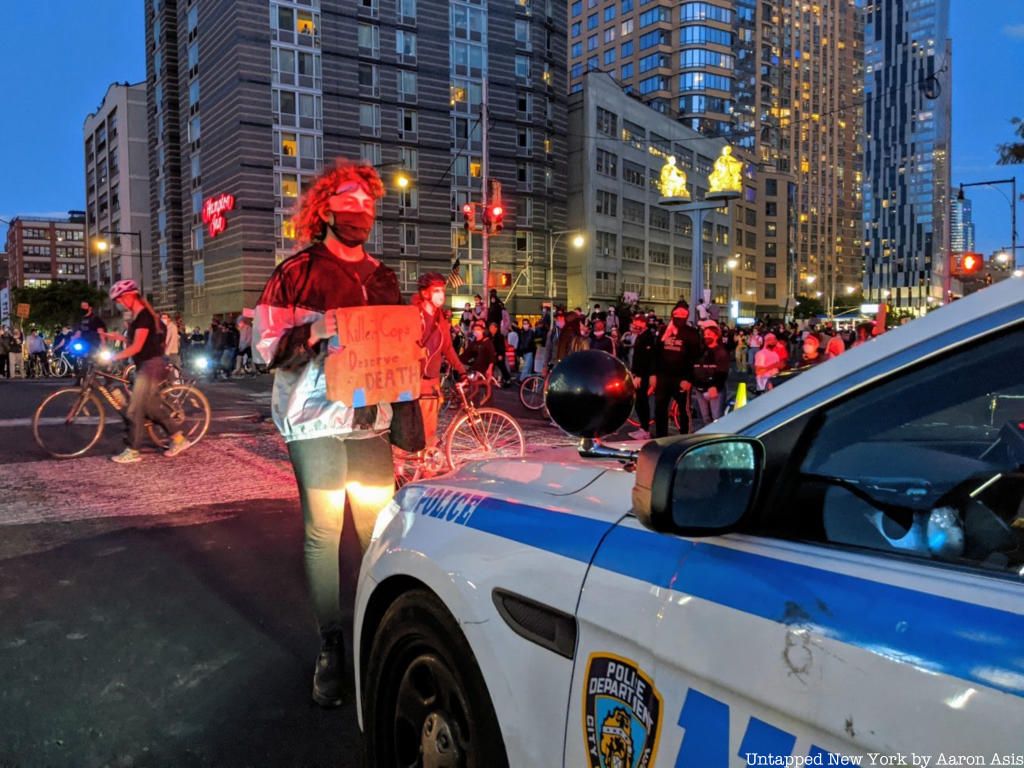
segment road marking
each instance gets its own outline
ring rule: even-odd
[[[0,428],[15,428],[32,427],[33,419],[29,417],[20,418],[0,419]],[[211,421],[217,422],[234,421],[262,418],[259,413],[246,413],[243,414],[212,416]],[[61,425],[65,419],[59,417],[48,417],[40,420],[41,424],[45,426]],[[90,417],[85,419],[76,419],[75,423],[85,425],[98,425],[98,417]],[[116,417],[108,416],[106,420],[116,423]]]

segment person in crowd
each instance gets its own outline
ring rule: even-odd
[[[549,369],[553,367],[556,362],[558,342],[564,330],[566,322],[564,311],[560,308],[555,310],[553,317],[553,321],[545,343],[546,359],[546,367]]]
[[[165,332],[164,349],[164,355],[171,364],[180,370],[182,366],[180,333],[178,326],[167,312],[161,314],[161,320],[163,324]]]
[[[240,335],[237,326],[230,318],[226,318],[221,325],[222,331],[222,348],[220,354],[220,364],[222,374],[225,380],[231,379],[237,361]]]
[[[702,331],[704,348],[699,359],[694,367],[694,382],[695,398],[702,421],[705,426],[723,416],[727,395],[726,391],[728,375],[730,370],[730,355],[720,340],[721,332],[717,325],[707,325]]]
[[[474,318],[472,305],[467,301],[464,305],[464,309],[461,315],[460,322],[461,329],[463,334],[469,335],[472,322]]]
[[[692,431],[690,400],[693,381],[693,367],[700,354],[700,337],[696,328],[688,323],[689,307],[685,300],[680,300],[672,310],[671,320],[660,340],[653,374],[650,378],[649,388],[655,396],[655,436],[659,438],[668,436],[668,413],[671,400],[676,400],[680,416],[680,429],[684,434]]]
[[[166,374],[164,359],[164,331],[158,315],[149,303],[143,298],[134,280],[120,280],[112,286],[109,293],[110,299],[121,309],[131,313],[132,319],[125,335],[107,334],[126,345],[112,357],[114,362],[131,359],[136,369],[132,392],[125,415],[126,423],[126,448],[111,459],[115,462],[125,464],[141,461],[140,448],[145,438],[145,425],[148,420],[160,426],[171,438],[164,455],[168,457],[177,456],[191,445],[174,422],[160,394],[160,389]]]
[[[252,322],[250,318],[240,316],[236,323],[239,336],[238,347],[238,362],[235,367],[239,373],[244,366],[249,364],[252,360]]]
[[[422,330],[421,345],[425,353],[421,363],[421,382],[419,403],[422,415],[427,448],[435,447],[437,440],[438,415],[442,397],[440,382],[442,364],[447,361],[458,375],[466,376],[466,368],[457,356],[453,347],[449,324],[444,311],[446,282],[445,277],[439,273],[432,272],[419,275],[417,286],[418,290],[411,301],[420,310]]]
[[[11,376],[11,366],[10,355],[12,351],[13,343],[13,337],[10,332],[10,330],[7,326],[3,326],[0,330],[0,376],[10,380]]]
[[[536,347],[536,339],[535,332],[529,319],[524,319],[519,334],[517,353],[521,359],[519,375],[519,380],[522,381],[533,373],[534,369],[534,362]]]
[[[501,333],[499,324],[495,322],[490,322],[488,328],[490,339],[494,347],[496,358],[494,363],[495,367],[501,375],[501,379],[500,383],[502,387],[507,387],[512,377],[507,365],[506,340],[505,335]]]
[[[635,320],[631,320],[629,325],[626,326],[624,332],[621,333],[616,344],[616,356],[625,363],[628,369],[631,364],[633,349],[638,333]],[[617,328],[616,333],[619,333]]]
[[[611,339],[607,334],[605,321],[597,318],[593,323],[593,328],[589,340],[589,348],[593,350],[598,350],[614,356],[615,352],[614,344]]]
[[[651,436],[648,430],[651,421],[650,404],[650,395],[653,391],[650,380],[655,373],[659,340],[657,320],[653,317],[647,318],[639,314],[633,321],[632,330],[635,336],[630,367],[633,377],[636,391],[635,406],[639,424],[638,429],[630,433],[630,438],[647,441]]]
[[[774,334],[768,333],[763,338],[763,346],[756,354],[754,362],[754,371],[756,378],[756,389],[760,394],[769,390],[773,387],[773,380],[781,371],[781,362],[777,350],[778,343]]]
[[[55,335],[51,347],[52,352],[55,359],[59,358],[61,354],[71,351],[69,345],[73,335],[70,326],[64,325]]]
[[[46,343],[43,337],[37,329],[32,329],[27,342],[27,348],[29,356],[27,378],[33,378],[38,375],[44,377],[49,378],[50,374],[47,362],[47,350]]]
[[[25,341],[23,331],[19,328],[15,328],[12,332],[12,337],[10,359],[10,365],[15,376],[24,378],[27,374],[25,362]]]
[[[378,512],[390,502],[394,491],[394,467],[388,434],[393,408],[386,403],[361,406],[327,399],[324,361],[329,344],[340,344],[335,309],[369,305],[397,305],[402,303],[397,274],[367,253],[364,246],[374,226],[376,201],[385,194],[384,187],[374,167],[341,161],[318,176],[307,188],[296,216],[296,234],[305,247],[279,264],[270,277],[256,306],[253,327],[253,356],[274,370],[272,416],[285,441],[296,479],[304,519],[305,563],[313,607],[320,633],[320,652],[315,663],[312,696],[320,706],[333,707],[343,704],[345,659],[343,633],[346,622],[340,599],[339,547],[348,503],[362,549],[368,546]]]
[[[471,399],[475,399],[479,389],[488,386],[494,370],[497,360],[494,343],[487,335],[483,320],[475,320],[471,330],[471,338],[466,348],[460,355],[460,359],[466,368],[480,374],[471,381],[468,395]]]
[[[764,343],[764,339],[760,327],[755,325],[751,329],[746,338],[748,368],[754,369],[756,364],[756,356],[761,350]]]
[[[517,323],[513,322],[510,327],[506,335],[506,364],[512,375],[512,379],[518,378],[519,368],[519,356],[518,351],[520,330]]]
[[[563,318],[564,326],[560,328],[557,341],[554,347],[554,359],[552,363],[556,365],[571,354],[588,348],[588,343],[581,333],[581,315],[571,310]]]
[[[747,349],[748,351],[747,340],[747,334],[741,329],[737,328],[734,335],[735,343],[735,359],[738,372],[745,373],[749,370]]]
[[[486,319],[488,327],[493,324],[501,328],[503,321],[503,314],[505,310],[504,303],[500,300],[496,289],[491,289],[489,293],[489,299]]]
[[[801,365],[806,368],[815,366],[825,361],[825,357],[821,350],[821,340],[816,334],[809,334],[804,338],[803,345],[803,355]]]
[[[472,318],[473,322],[482,320],[486,322],[487,316],[487,308],[484,308],[483,299],[479,294],[474,297],[475,302],[472,311]]]
[[[846,345],[842,338],[838,336],[834,336],[827,342],[824,356],[825,360],[828,360],[841,355],[846,351]]]

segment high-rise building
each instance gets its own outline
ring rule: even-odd
[[[149,161],[147,145],[146,86],[144,82],[139,84],[117,83],[110,85],[99,107],[85,119],[83,131],[86,189],[86,223],[85,236],[89,283],[104,290],[120,279],[134,279],[147,294],[152,292],[153,284],[151,271]]]
[[[950,235],[951,43],[948,38],[949,0],[870,0],[865,9],[865,167],[863,202],[865,270],[864,289],[869,300],[885,300],[897,307],[923,310],[931,303],[944,300],[944,283],[948,280]]]
[[[768,211],[778,208],[768,201],[761,178],[794,185],[793,220],[782,224],[792,228],[788,257],[791,279],[787,294],[817,294],[831,307],[834,298],[855,288],[862,280],[861,197],[862,150],[857,140],[862,123],[862,0],[825,0],[812,4],[794,0],[709,0],[634,4],[629,0],[601,9],[577,0],[569,3],[570,90],[581,90],[584,72],[601,69],[618,79],[624,88],[655,109],[704,134],[723,137],[747,150],[755,169],[758,194]],[[771,243],[771,222],[765,234]]]
[[[348,3],[341,0],[234,0],[211,5],[189,0],[155,0],[147,5],[147,70],[151,86],[153,236],[160,253],[159,282],[168,302],[177,302],[190,324],[253,306],[272,268],[297,247],[290,217],[312,179],[338,156],[376,164],[389,189],[366,249],[396,269],[404,290],[411,293],[421,270],[448,271],[455,257],[460,260],[466,293],[481,292],[481,235],[470,238],[462,225],[462,205],[480,200],[484,167],[480,111],[484,77],[489,85],[488,176],[502,183],[507,227],[489,241],[492,274],[513,274],[517,279],[510,309],[534,309],[546,292],[547,234],[565,226],[565,9],[561,3],[523,0],[507,4],[430,0]],[[564,272],[564,243],[558,261]]]
[[[30,216],[13,218],[8,228],[5,251],[7,255],[9,282],[12,287],[41,287],[56,281],[86,281],[86,259],[84,233],[84,220],[77,216],[66,218],[54,218]]]
[[[670,156],[687,175],[691,200],[703,200],[708,188],[708,176],[727,141],[707,137],[654,110],[635,97],[626,94],[615,80],[600,71],[585,74],[583,89],[569,96],[570,185],[569,190],[569,240],[578,233],[583,235],[582,248],[569,250],[568,306],[613,303],[628,293],[637,295],[642,306],[655,309],[665,317],[681,296],[694,305],[700,298],[691,292],[696,213],[662,207],[657,183],[664,165]],[[761,174],[760,185],[750,174],[740,198],[702,215],[701,230],[705,271],[703,283],[715,304],[729,308],[736,317],[779,316],[785,311],[788,281],[786,253],[791,186],[776,174]]]
[[[959,199],[955,198],[951,201],[950,222],[950,250],[954,253],[973,252],[975,248],[975,228],[972,218],[972,202],[967,198]]]

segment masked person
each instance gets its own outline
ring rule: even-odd
[[[636,388],[635,406],[639,424],[639,428],[628,435],[633,439],[646,440],[651,437],[648,429],[651,419],[650,412],[649,391],[653,391],[650,385],[650,379],[654,375],[659,343],[657,318],[638,316],[633,322],[631,327],[635,337],[630,368]]]
[[[454,351],[450,329],[444,311],[446,279],[439,273],[421,274],[418,280],[418,292],[413,298],[413,304],[419,308],[421,314],[422,332],[421,343],[424,353],[421,369],[420,407],[423,419],[426,447],[435,446],[439,411],[441,403],[440,376],[442,363],[447,361],[457,373],[464,376],[467,370]]]
[[[478,391],[481,387],[488,388],[497,357],[492,339],[487,336],[484,320],[473,322],[471,338],[466,348],[460,355],[460,359],[468,369],[480,375],[474,377],[469,394],[470,399],[476,402]],[[488,392],[482,400],[488,400],[490,396]]]
[[[655,374],[650,377],[649,389],[655,396],[655,436],[659,438],[668,436],[668,413],[671,400],[676,400],[680,416],[680,429],[684,434],[692,431],[690,408],[690,398],[693,381],[693,367],[700,354],[700,338],[696,329],[688,324],[689,308],[685,301],[679,301],[673,309],[671,319],[660,341],[654,368]]]
[[[694,366],[694,386],[698,408],[704,426],[720,418],[723,414],[726,400],[726,386],[730,368],[730,359],[729,352],[721,342],[721,329],[716,325],[706,325],[702,330],[704,348],[699,359]]]
[[[130,312],[132,317],[127,337],[110,333],[104,335],[124,343],[125,347],[112,358],[114,362],[131,358],[137,368],[130,398],[126,411],[127,445],[123,452],[111,458],[118,463],[134,463],[141,460],[139,449],[143,439],[146,421],[150,420],[164,429],[171,437],[169,446],[164,452],[164,456],[173,457],[187,449],[190,444],[172,420],[169,412],[160,395],[160,388],[165,378],[164,347],[165,332],[158,315],[140,293],[134,280],[122,280],[112,285],[109,294],[120,311]]]
[[[254,356],[274,371],[272,417],[286,443],[298,487],[304,519],[305,565],[314,611],[321,637],[321,650],[315,665],[312,698],[322,706],[339,706],[343,701],[345,657],[342,631],[345,624],[340,601],[339,549],[347,500],[362,549],[368,546],[377,514],[392,498],[394,469],[388,435],[392,414],[390,403],[360,407],[328,399],[324,366],[328,343],[345,345],[345,338],[338,338],[334,309],[370,305],[398,305],[402,301],[396,274],[368,254],[363,246],[374,226],[376,202],[385,192],[376,171],[368,165],[341,162],[321,175],[306,192],[295,220],[298,238],[308,246],[279,264],[267,282],[255,311],[253,338]]]

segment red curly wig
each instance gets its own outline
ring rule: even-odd
[[[384,197],[385,189],[375,168],[367,164],[338,159],[333,169],[325,171],[304,194],[294,219],[297,239],[304,243],[310,243],[322,240],[325,235],[325,223],[318,214],[320,210],[336,192],[340,186],[348,182],[356,182],[370,195],[376,199]]]

